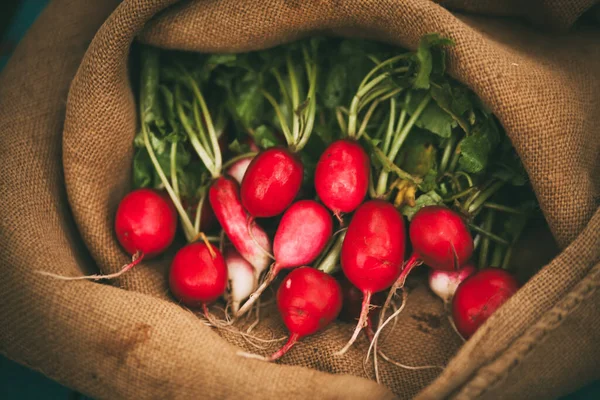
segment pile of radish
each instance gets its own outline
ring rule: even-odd
[[[511,253],[529,217],[539,215],[536,201],[516,153],[493,115],[469,89],[445,74],[445,48],[453,43],[433,33],[423,37],[417,51],[411,52],[378,43],[356,40],[314,38],[248,54],[198,54],[164,51],[148,47],[141,48],[140,125],[133,165],[134,190],[123,198],[116,213],[115,234],[123,249],[133,257],[131,263],[115,274],[62,279],[114,279],[145,259],[158,256],[170,246],[181,246],[171,263],[168,280],[171,293],[184,306],[201,309],[208,317],[210,304],[224,300],[229,317],[234,321],[257,306],[268,287],[274,286],[281,319],[291,334],[286,344],[266,360],[280,359],[300,338],[320,332],[339,317],[357,324],[346,345],[334,354],[341,357],[365,331],[367,340],[378,340],[380,331],[401,311],[389,312],[397,290],[403,290],[407,277],[418,265],[429,268],[429,288],[445,303],[458,333],[467,339],[520,287],[511,273]],[[176,239],[178,224],[183,235]]]

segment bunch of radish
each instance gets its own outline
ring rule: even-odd
[[[117,273],[60,279],[113,279],[174,246],[180,247],[170,264],[168,283],[172,296],[185,307],[201,309],[211,322],[209,306],[223,298],[234,321],[260,305],[259,298],[283,275],[275,296],[281,319],[290,333],[287,343],[268,358],[242,352],[243,356],[272,361],[281,358],[300,339],[323,330],[337,318],[357,323],[346,344],[334,355],[341,356],[351,348],[364,328],[368,342],[375,346],[383,330],[404,308],[387,315],[397,290],[404,290],[407,277],[419,264],[429,268],[429,287],[446,305],[458,333],[468,339],[519,287],[508,271],[512,250],[532,209],[527,187],[509,141],[503,142],[494,118],[468,89],[444,75],[444,47],[451,42],[436,35],[425,36],[416,52],[390,53],[388,48],[375,46],[375,54],[365,54],[364,45],[345,40],[335,49],[327,40],[308,40],[275,49],[240,55],[204,55],[199,61],[178,53],[165,58],[157,48],[143,47],[139,105],[140,131],[135,139],[134,190],[124,196],[116,210],[114,228],[117,241],[133,259]],[[507,187],[526,199],[520,204],[510,204]],[[178,224],[184,237],[177,238]],[[509,216],[498,220],[499,212]]]

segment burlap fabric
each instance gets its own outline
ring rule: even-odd
[[[2,238],[0,292],[0,352],[71,387],[98,398],[353,398],[501,398],[556,398],[599,376],[600,354],[600,213],[598,209],[600,190],[600,30],[583,27],[560,35],[527,27],[513,20],[451,13],[439,5],[425,1],[370,0],[256,1],[215,0],[190,2],[125,0],[96,2],[55,0],[31,28],[0,77],[0,146],[1,172],[0,233]],[[376,38],[414,49],[421,34],[439,32],[453,38],[457,44],[450,52],[450,74],[470,86],[499,117],[524,162],[552,232],[563,251],[539,272],[464,345],[450,328],[441,305],[415,277],[407,306],[384,349],[390,356],[409,365],[447,365],[444,370],[412,371],[381,363],[382,380],[387,388],[365,378],[373,372],[362,368],[366,344],[364,337],[343,359],[330,355],[347,341],[353,327],[339,323],[320,334],[307,338],[277,365],[238,358],[235,353],[238,348],[267,353],[278,345],[262,350],[254,349],[237,335],[208,329],[194,314],[171,301],[164,278],[171,254],[139,266],[112,286],[89,282],[61,282],[33,273],[41,269],[63,274],[77,274],[97,268],[112,273],[128,260],[112,235],[112,219],[119,200],[129,188],[133,136],[136,130],[136,110],[130,80],[138,75],[127,66],[130,46],[135,37],[158,46],[199,51],[240,51],[268,47],[316,32]],[[485,10],[494,14],[520,16],[554,15],[546,26],[566,30],[593,2],[547,2],[522,14],[511,1]],[[267,309],[255,335],[280,338],[285,332],[274,310]],[[481,12],[472,2],[451,2],[454,8]],[[535,265],[531,249],[523,259]]]

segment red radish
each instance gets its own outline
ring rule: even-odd
[[[173,204],[161,193],[152,189],[142,188],[129,193],[120,201],[116,214],[114,227],[117,238],[122,247],[132,256],[132,262],[124,266],[119,272],[105,275],[93,275],[73,277],[62,276],[39,270],[41,274],[64,280],[76,280],[89,279],[93,280],[117,278],[138,264],[145,258],[153,258],[165,251],[173,242],[177,227],[177,215]]]
[[[517,282],[513,276],[500,268],[491,267],[479,271],[465,280],[459,285],[454,297],[452,304],[452,310],[453,320],[458,331],[461,335],[467,339],[471,337],[480,326],[517,291],[519,287]]]
[[[406,263],[400,275],[390,291],[381,312],[381,316],[384,316],[397,289],[403,288],[407,277],[414,267],[424,263],[435,270],[450,271],[456,271],[470,259],[474,248],[473,239],[465,223],[460,215],[448,208],[441,206],[425,206],[415,213],[409,227],[409,234],[413,250],[412,255]],[[387,319],[389,320],[395,317],[398,313],[394,313]],[[381,324],[378,329],[382,328]]]
[[[325,207],[313,200],[303,200],[295,203],[285,212],[281,219],[275,236],[273,245],[275,261],[261,286],[257,289],[239,311],[236,316],[242,315],[246,312],[282,269],[298,267],[311,264],[324,249],[332,235],[333,225],[331,216]]]
[[[303,177],[303,166],[298,157],[285,148],[274,147],[263,151],[253,159],[245,173],[241,186],[241,195],[242,203],[248,212],[254,217],[271,217],[281,214],[293,201],[301,186]]]
[[[405,245],[405,229],[403,217],[390,203],[380,200],[370,200],[359,206],[350,222],[342,247],[341,258],[341,267],[347,279],[363,293],[362,307],[358,323],[351,339],[337,355],[344,354],[351,346],[357,338],[361,330],[366,324],[372,295],[388,288],[395,282],[400,273],[404,257]]]
[[[231,242],[238,251],[254,268],[258,275],[268,267],[270,260],[268,253],[271,251],[271,243],[269,238],[265,232],[255,223],[248,224],[248,220],[249,216],[242,206],[239,195],[239,185],[231,178],[221,176],[214,181],[209,190],[209,200],[217,219]]]
[[[251,156],[249,157],[242,158],[236,161],[228,168],[226,174],[234,178],[241,185],[244,176],[248,168],[254,157]]]
[[[224,250],[224,257],[227,268],[228,280],[228,295],[231,305],[233,313],[237,313],[241,302],[248,298],[256,289],[258,285],[258,277],[251,264],[240,255],[234,247],[230,246]]]
[[[177,227],[177,215],[172,203],[168,202],[162,195],[151,189],[144,188],[132,191],[121,200],[116,213],[115,222],[115,232],[118,240],[122,247],[131,255],[140,252],[147,258],[151,258],[165,251],[174,240]]]
[[[295,199],[301,187],[304,173],[304,168],[297,153],[305,147],[313,130],[316,112],[316,90],[318,74],[318,67],[315,55],[316,49],[309,49],[307,45],[302,45],[301,51],[289,50],[285,56],[285,66],[287,70],[286,82],[282,79],[276,79],[283,100],[290,108],[289,119],[285,116],[280,107],[280,103],[266,90],[261,91],[266,99],[272,106],[279,123],[279,128],[286,141],[287,148],[279,147],[272,147],[258,154],[249,165],[241,185],[241,194],[242,204],[253,218],[268,217],[273,217],[283,213]],[[306,74],[306,79],[300,81],[297,72],[297,66],[303,69]],[[303,58],[303,64],[295,57],[297,53]],[[271,70],[275,76],[281,76],[277,70]],[[301,93],[303,86],[308,90]]]
[[[429,277],[429,288],[448,305],[450,303],[460,283],[462,283],[465,279],[474,274],[478,270],[470,263],[467,264],[455,271],[433,270],[435,269],[430,270]]]
[[[227,283],[227,268],[223,257],[217,248],[208,243],[196,242],[185,246],[178,251],[172,262],[169,274],[169,284],[172,294],[183,304],[190,307],[205,306],[221,297],[225,291]]]
[[[291,334],[287,342],[282,348],[265,360],[272,361],[277,360],[289,351],[292,346],[301,338],[315,333],[323,329],[333,321],[338,315],[342,306],[342,295],[339,283],[331,276],[314,268],[306,267],[301,267],[290,272],[283,281],[277,292],[277,305],[283,321]]]
[[[369,158],[365,151],[356,141],[344,139],[333,142],[320,157],[315,172],[315,187],[317,194],[323,203],[338,217],[342,213],[348,213],[353,211],[363,202],[369,186],[370,166]]]

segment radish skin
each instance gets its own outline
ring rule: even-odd
[[[290,272],[283,281],[277,292],[277,305],[282,319],[291,334],[286,344],[268,358],[261,358],[267,361],[274,361],[286,354],[294,345],[301,338],[315,333],[323,329],[336,319],[342,306],[342,295],[340,285],[333,277],[321,271],[308,267],[301,267]]]
[[[248,298],[258,287],[258,277],[250,263],[246,260],[231,246],[224,250],[224,257],[227,268],[228,280],[228,298],[230,302],[233,313],[237,313],[239,309],[241,302]]]
[[[403,216],[389,203],[382,200],[370,200],[359,206],[350,222],[342,248],[341,259],[342,270],[349,281],[363,293],[363,300],[359,320],[351,339],[336,355],[342,355],[348,350],[357,338],[362,328],[366,326],[370,304],[371,296],[390,287],[396,280],[400,273],[404,257],[405,245],[405,228]]]
[[[285,148],[273,147],[258,154],[249,165],[242,180],[240,192],[242,204],[249,214],[256,218],[263,217],[271,217],[281,214],[294,200],[302,184],[304,169],[298,157]]]
[[[243,158],[237,161],[230,166],[227,170],[227,174],[233,178],[241,185],[246,172],[250,164],[254,157],[246,157],[248,158]]]
[[[227,283],[227,268],[223,257],[217,248],[209,244],[197,242],[186,245],[177,252],[172,262],[169,274],[169,283],[170,289],[174,296],[183,304],[190,307],[204,306],[217,300],[225,291]]]
[[[303,200],[295,203],[285,212],[280,221],[273,243],[275,261],[266,276],[264,281],[237,313],[236,317],[243,315],[275,278],[282,269],[294,268],[312,263],[324,249],[332,235],[333,227],[332,217],[324,206],[313,200]]]
[[[248,261],[254,268],[258,276],[270,265],[270,259],[268,254],[271,250],[271,243],[269,237],[262,228],[253,222],[249,226],[248,221],[249,216],[242,206],[239,195],[239,185],[231,178],[221,176],[214,181],[209,190],[209,201],[217,219],[233,245],[242,257]],[[252,228],[252,235],[249,233]]]
[[[174,240],[177,227],[177,215],[174,206],[155,190],[143,188],[135,190],[126,195],[121,201],[118,207],[115,218],[115,232],[118,240],[122,247],[131,255],[139,251],[144,254],[145,258],[152,258],[164,252]]]
[[[479,271],[462,282],[458,287],[452,302],[452,314],[454,323],[458,332],[466,339],[470,338],[476,331],[479,327],[519,289],[519,285],[514,277],[506,271],[499,268],[491,267]]]
[[[369,158],[365,151],[356,141],[345,139],[333,142],[322,154],[317,164],[315,172],[315,187],[317,194],[323,203],[338,217],[342,213],[348,213],[353,211],[363,202],[369,186],[370,166]]]
[[[456,271],[430,270],[429,277],[429,286],[432,291],[448,305],[451,301],[459,285],[466,279],[477,271],[476,269],[472,264],[468,263]]]

